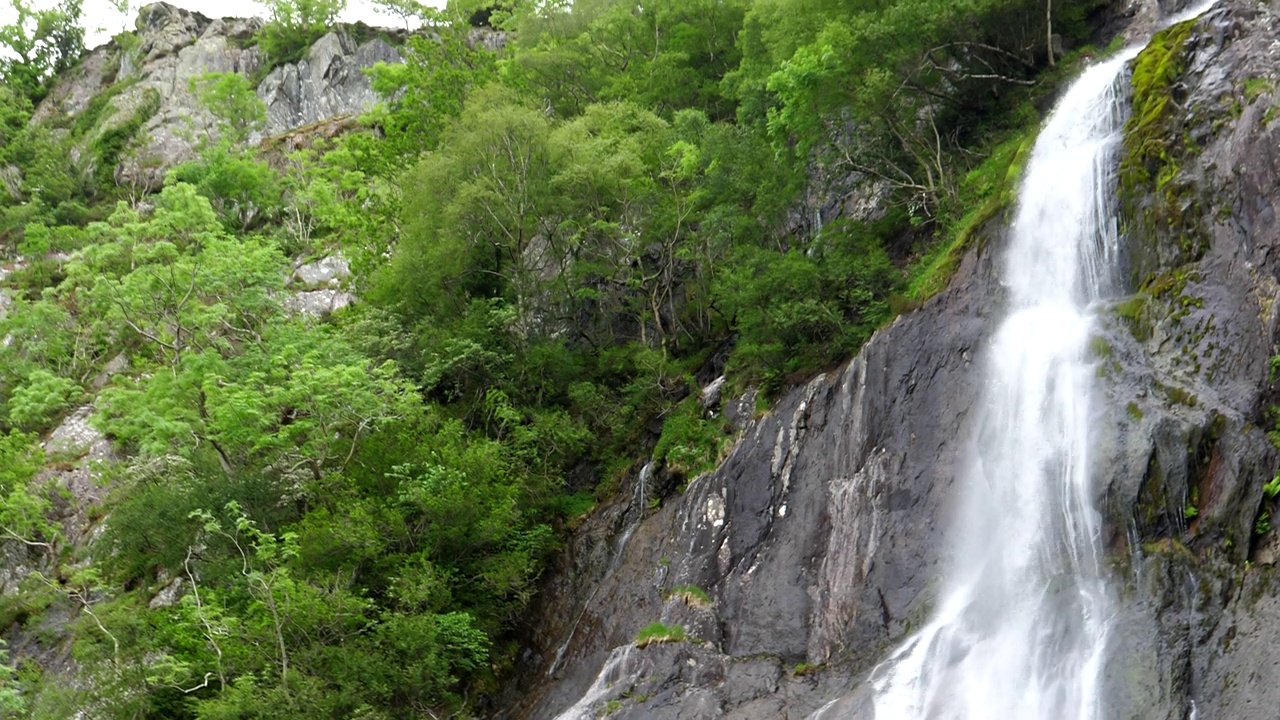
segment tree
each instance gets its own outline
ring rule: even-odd
[[[98,241],[86,248],[78,261],[67,265],[67,279],[58,290],[64,297],[74,298],[79,313],[113,342],[137,343],[139,352],[176,367],[186,353],[213,350],[229,352],[243,343],[256,341],[268,318],[281,311],[269,292],[282,284],[282,258],[273,247],[257,239],[235,239],[228,237],[208,201],[187,184],[180,183],[164,189],[157,198],[154,216],[145,219],[121,203],[108,221],[90,226]]]
[[[427,23],[435,18],[435,12],[422,3],[415,0],[374,0],[374,4],[383,12],[400,17],[407,30],[411,29],[411,23],[414,19],[421,23]]]
[[[531,3],[520,6],[515,17],[520,49],[512,65],[513,80],[542,96],[562,117],[580,114],[590,103],[600,100],[628,100],[669,118],[674,111],[697,106],[717,118],[731,116],[733,105],[718,89],[724,75],[736,65],[739,55],[734,39],[748,4],[745,0],[644,0],[638,3],[618,0],[583,0],[572,3]]]
[[[259,42],[272,65],[296,61],[309,46],[332,27],[346,6],[346,0],[257,0],[267,12],[267,22],[259,31]]]
[[[442,134],[452,121],[461,114],[468,96],[475,90],[496,78],[496,56],[491,52],[469,43],[465,26],[457,23],[437,26],[438,39],[416,36],[410,39],[402,50],[405,62],[394,64],[379,63],[370,70],[373,88],[387,101],[387,106],[372,116],[384,132],[376,147],[382,159],[382,169],[399,168],[403,163],[437,147]]]
[[[548,142],[552,126],[544,114],[520,102],[511,92],[495,87],[486,89],[451,128],[438,151],[428,154],[414,171],[417,181],[438,191],[407,199],[407,228],[397,272],[417,290],[404,301],[418,314],[452,294],[456,310],[464,309],[470,299],[449,288],[455,283],[474,297],[502,297],[511,300],[517,312],[517,325],[528,332],[537,315],[534,305],[539,272],[550,269],[556,258],[540,248],[550,247],[559,227],[552,214],[551,159]]]
[[[0,536],[9,540],[16,540],[32,547],[44,547],[52,556],[54,544],[61,538],[60,526],[48,518],[52,506],[47,488],[33,487],[32,482],[44,464],[44,455],[35,436],[12,432],[0,435]]]
[[[243,74],[232,72],[220,73],[209,73],[190,79],[188,88],[197,96],[198,103],[218,119],[227,140],[236,144],[244,143],[251,133],[261,129],[266,119],[266,106],[257,96],[253,86]]]
[[[57,6],[41,10],[26,0],[8,0],[16,16],[14,22],[0,27],[0,45],[6,49],[11,57],[0,57],[0,77],[4,77],[6,85],[28,98],[33,104],[39,102],[47,93],[54,77],[68,69],[83,53],[84,29],[80,26],[81,12],[81,0],[63,0]]]

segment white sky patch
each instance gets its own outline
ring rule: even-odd
[[[132,29],[139,8],[148,3],[135,0],[130,3],[130,13],[127,18],[119,13],[108,0],[83,0],[83,23],[86,29],[85,45],[88,50],[105,43],[115,34],[126,29]],[[229,17],[265,17],[266,12],[262,5],[253,0],[167,0],[170,4],[201,13],[210,18]],[[370,0],[348,0],[347,8],[340,17],[340,21],[349,22],[361,21],[372,26],[403,27],[403,20],[397,16],[380,13]],[[12,22],[15,16],[8,0],[0,0],[0,25]],[[59,0],[32,0],[29,5],[38,9],[56,7]],[[444,0],[422,0],[426,5],[440,7],[444,5]]]

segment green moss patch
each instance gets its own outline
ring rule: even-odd
[[[905,296],[913,303],[922,302],[945,289],[964,255],[973,244],[986,224],[1014,205],[1021,173],[1036,136],[1034,132],[1017,134],[996,146],[985,161],[966,174],[960,188],[961,205],[971,209],[943,229],[939,241],[916,263],[909,275]]]
[[[1187,47],[1195,20],[1177,24],[1157,34],[1149,45],[1135,58],[1132,80],[1132,114],[1124,129],[1124,146],[1119,169],[1119,192],[1127,232],[1132,239],[1131,252],[1135,284],[1147,284],[1163,262],[1185,263],[1199,259],[1207,247],[1207,237],[1200,227],[1203,208],[1192,181],[1183,171],[1196,150],[1179,124],[1179,81],[1186,71],[1188,59]]]
[[[675,642],[682,642],[686,640],[686,634],[684,628],[678,625],[667,625],[661,622],[654,622],[642,629],[637,635],[634,643],[637,648],[644,648],[651,644]]]

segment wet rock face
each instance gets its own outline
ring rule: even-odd
[[[968,412],[978,390],[981,356],[998,296],[994,251],[967,258],[951,290],[878,333],[851,363],[789,394],[765,416],[748,422],[736,447],[718,471],[699,478],[636,526],[645,505],[635,493],[587,521],[544,590],[527,657],[531,690],[507,717],[552,718],[590,693],[602,666],[619,675],[612,687],[635,686],[596,698],[595,704],[617,701],[619,717],[652,718],[701,717],[801,718],[842,693],[929,610],[931,586],[947,553],[941,542],[954,489],[953,474],[969,431]],[[654,621],[683,627],[690,640],[632,649],[624,662],[617,655]],[[705,590],[710,603],[694,609],[677,596],[686,585]]]
[[[998,240],[970,257],[948,292],[878,333],[849,365],[790,394],[765,417],[750,421],[726,463],[637,524],[644,507],[632,498],[603,509],[584,524],[545,587],[525,658],[531,670],[503,717],[588,717],[606,710],[618,717],[800,718],[839,698],[821,717],[871,718],[866,672],[930,610],[932,588],[944,569],[948,517],[991,321],[999,313]],[[1124,218],[1132,281],[1127,293],[1100,311],[1093,348],[1097,364],[1094,472],[1116,589],[1114,629],[1104,676],[1106,717],[1185,720],[1194,707],[1198,718],[1275,718],[1280,694],[1272,672],[1280,652],[1280,583],[1269,565],[1280,559],[1279,507],[1263,493],[1280,460],[1266,433],[1276,424],[1267,409],[1280,401],[1269,362],[1280,343],[1277,327],[1280,286],[1280,116],[1272,107],[1280,97],[1280,4],[1225,0],[1192,27],[1172,93],[1179,106],[1166,139],[1179,163],[1159,185],[1129,187],[1125,207],[1173,206],[1184,233],[1139,217]],[[629,649],[641,628],[654,621],[685,627],[690,641]],[[672,599],[671,590],[690,583],[709,593],[714,622]]]
[[[1160,139],[1172,161],[1161,187],[1138,186],[1121,200],[1144,215],[1126,218],[1137,292],[1118,303],[1100,331],[1110,352],[1102,363],[1099,473],[1112,546],[1125,583],[1109,682],[1116,717],[1184,718],[1194,705],[1199,717],[1274,718],[1280,697],[1273,684],[1260,680],[1258,668],[1275,666],[1279,604],[1269,564],[1276,562],[1277,539],[1269,518],[1275,507],[1262,490],[1280,464],[1280,456],[1265,434],[1276,424],[1267,411],[1277,398],[1269,362],[1278,344],[1276,302],[1280,297],[1280,229],[1274,222],[1280,201],[1280,129],[1271,110],[1276,93],[1280,5],[1233,1],[1221,2],[1195,25],[1180,52],[1183,71],[1171,87],[1180,108]],[[1158,232],[1160,224],[1181,224],[1179,233]]]

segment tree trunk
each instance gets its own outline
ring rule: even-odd
[[[1052,22],[1052,0],[1046,0],[1046,47],[1049,67],[1054,67],[1056,62],[1055,60],[1052,37],[1053,37]]]

